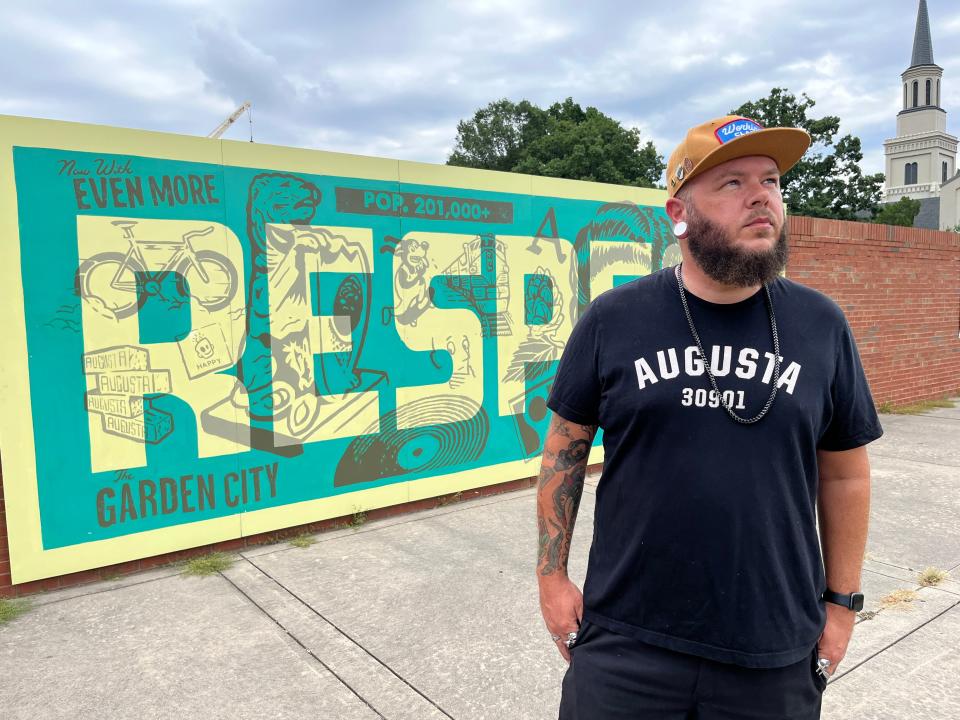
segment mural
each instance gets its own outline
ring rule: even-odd
[[[546,399],[567,336],[592,296],[680,259],[662,205],[663,192],[417,165],[331,154],[0,117],[3,247],[5,347],[18,389],[4,400],[2,455],[14,583],[534,474],[548,419]]]

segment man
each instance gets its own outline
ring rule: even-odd
[[[667,211],[680,244],[683,263],[618,287],[595,299],[576,324],[563,354],[548,405],[555,412],[545,444],[538,494],[539,555],[538,576],[542,614],[560,654],[570,663],[563,683],[560,719],[655,718],[669,720],[756,718],[818,719],[826,677],[843,659],[862,600],[859,584],[867,530],[870,474],[865,445],[882,434],[851,331],[840,309],[824,295],[779,276],[787,261],[787,236],[779,178],[802,157],[811,139],[802,129],[762,127],[748,119],[728,115],[691,129],[669,160]],[[567,576],[567,559],[590,447],[598,427],[603,428],[604,468],[596,493],[595,527],[583,595]]]

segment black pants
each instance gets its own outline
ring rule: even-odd
[[[584,621],[571,654],[572,659],[563,681],[559,719],[567,720],[819,720],[824,682],[815,671],[816,649],[803,661],[782,668],[752,669],[713,661],[653,646]]]

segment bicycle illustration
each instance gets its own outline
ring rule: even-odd
[[[137,221],[117,220],[110,223],[123,230],[123,238],[129,241],[130,247],[126,253],[108,251],[94,255],[82,262],[77,271],[75,279],[75,290],[84,300],[103,307],[119,319],[131,315],[142,307],[148,296],[154,295],[166,300],[161,291],[164,280],[170,272],[176,273],[176,288],[182,298],[193,297],[199,305],[212,312],[228,305],[237,290],[237,272],[231,262],[222,254],[209,250],[194,250],[190,241],[214,232],[214,226],[185,233],[180,240],[161,241],[136,239],[134,232]],[[161,265],[160,270],[148,271],[147,267]]]

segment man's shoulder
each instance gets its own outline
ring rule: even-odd
[[[672,272],[673,268],[667,268],[629,281],[599,294],[591,303],[595,310],[605,315],[626,309],[635,313],[637,307],[642,306],[653,297],[662,293],[668,289],[667,273]]]
[[[832,298],[820,291],[785,277],[780,277],[774,283],[774,301],[781,305],[786,305],[785,310],[800,311],[823,320],[844,323],[846,322],[843,310]]]

